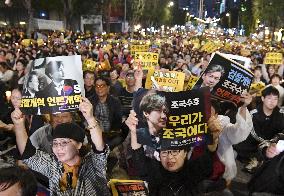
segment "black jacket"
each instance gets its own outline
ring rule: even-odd
[[[111,96],[113,95],[108,95],[107,99],[106,100],[107,105],[109,109],[109,119],[111,127],[110,131],[116,131],[120,130],[120,129],[122,125],[122,113],[121,104],[118,98]],[[95,94],[94,96],[89,98],[90,101],[94,107],[94,116],[95,114],[95,108],[99,100],[98,96]]]
[[[134,166],[138,174],[141,179],[147,181],[149,184],[149,191],[151,196],[170,196],[174,195],[179,196],[190,196],[197,195],[198,191],[198,183],[205,179],[210,175],[212,171],[213,159],[213,154],[207,150],[204,153],[201,157],[193,161],[189,161],[185,162],[184,167],[180,171],[176,172],[170,172],[164,169],[160,162],[154,159],[145,156],[143,148],[142,147],[136,150],[133,150],[132,158],[134,163]]]

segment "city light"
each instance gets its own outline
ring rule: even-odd
[[[21,25],[25,25],[27,23],[23,21],[22,21],[18,23]]]
[[[226,16],[229,17],[230,15],[230,13],[226,13]]]
[[[170,7],[174,6],[174,2],[172,1],[170,1],[168,5],[168,7]]]

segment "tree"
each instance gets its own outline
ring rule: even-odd
[[[274,0],[253,0],[253,9],[252,7],[253,13],[252,11],[253,15],[254,24],[256,24],[256,21],[260,21],[266,26],[268,26],[272,28],[272,32],[274,32],[276,28],[276,27],[280,27],[283,25],[284,13],[283,14],[284,6],[284,1]],[[272,33],[272,37],[274,34],[275,33]]]
[[[28,14],[28,22],[27,35],[30,36],[33,29],[33,22],[34,10],[32,6],[32,1],[30,0],[24,0],[22,1],[24,6],[27,10]]]
[[[135,24],[139,23],[142,16],[144,12],[145,6],[145,4],[146,0],[129,0],[128,3],[129,6],[130,4],[130,8],[128,12],[128,18],[130,25],[132,33],[133,33],[134,27]],[[133,34],[132,35],[133,37]]]

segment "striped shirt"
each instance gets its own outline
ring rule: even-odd
[[[109,196],[110,194],[108,187],[107,188],[106,169],[107,157],[109,153],[108,147],[101,153],[91,150],[86,156],[82,157],[81,161],[81,165],[79,169],[79,173],[78,178],[77,185],[75,189],[71,189],[63,192],[60,189],[59,182],[63,173],[63,164],[57,160],[53,154],[49,154],[34,148],[29,140],[24,151],[23,156],[23,162],[29,166],[33,170],[39,172],[49,178],[50,194],[52,196]]]

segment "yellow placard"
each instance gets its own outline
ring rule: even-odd
[[[261,96],[261,93],[264,88],[265,90],[266,85],[265,87],[265,83],[261,82],[256,82],[258,83],[252,83],[249,90],[250,94],[255,94],[256,92],[256,96]]]
[[[85,61],[84,59],[83,66],[82,67],[83,71],[89,70],[90,71],[95,71],[96,66],[96,62],[90,59],[86,59]]]
[[[267,52],[264,60],[264,64],[275,64],[277,65],[282,64],[283,57],[282,53],[269,52],[268,54]]]
[[[42,39],[37,39],[37,42],[38,46],[43,46],[44,44],[44,40]]]
[[[32,42],[31,43],[31,39],[23,39],[21,42],[22,45],[26,47],[30,46]]]
[[[165,71],[149,69],[146,80],[145,87],[147,89],[159,88],[160,86],[160,90],[171,92],[176,92],[183,91],[184,82],[185,78],[185,73],[181,72],[171,71]],[[152,76],[152,80],[151,78]]]
[[[154,67],[158,65],[159,54],[158,53],[148,52],[135,52],[134,59],[137,64],[141,64],[143,70],[144,69],[149,69]]]
[[[210,42],[204,43],[206,44],[202,46],[201,51],[205,51],[209,53],[211,53],[215,52],[218,48],[219,46],[213,42],[209,41]]]
[[[192,88],[199,78],[198,76],[191,75],[188,81],[186,89],[187,90],[193,89]]]
[[[150,46],[145,44],[144,45],[140,44],[132,44],[130,45],[130,49],[131,55],[135,56],[133,55],[137,52],[147,52],[149,50]]]

